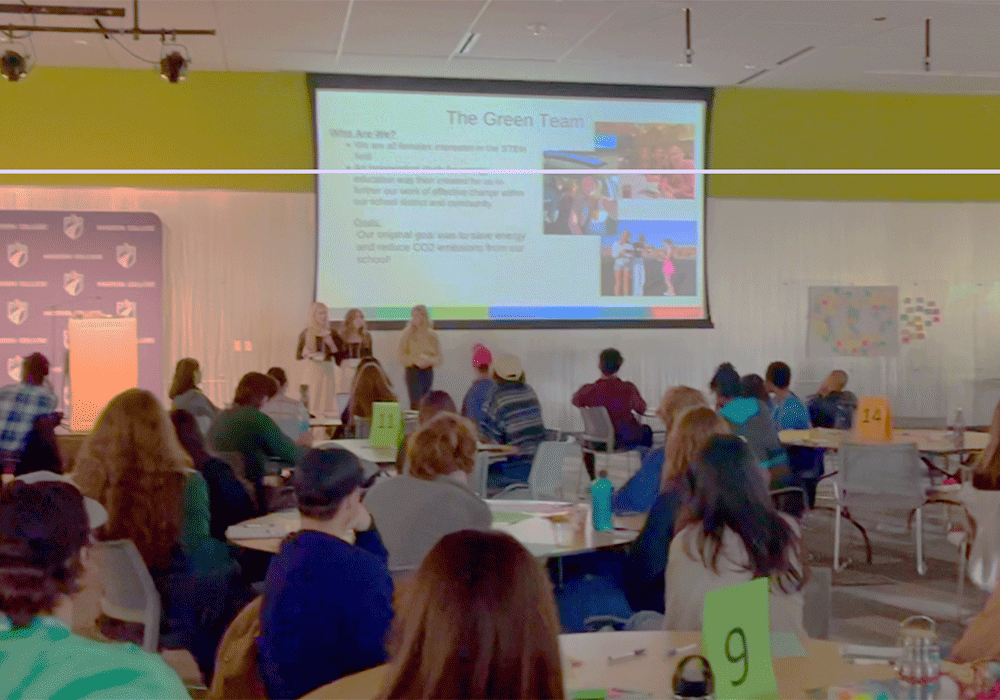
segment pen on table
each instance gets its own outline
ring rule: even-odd
[[[681,654],[696,650],[699,644],[696,643],[693,643],[679,647],[668,649],[666,653],[666,657],[669,658]]]
[[[637,649],[632,652],[616,656],[608,656],[608,663],[613,664],[622,662],[637,658],[643,657],[646,653],[646,649]]]

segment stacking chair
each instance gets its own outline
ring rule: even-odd
[[[524,493],[515,493],[527,489],[527,500],[561,500],[563,491],[563,469],[568,445],[574,441],[571,437],[564,441],[545,441],[540,444],[533,460],[527,483],[513,484],[506,487],[493,498],[502,499],[525,499]]]
[[[609,463],[611,455],[616,454],[641,453],[635,448],[618,448],[615,444],[615,435],[614,428],[607,409],[602,406],[596,407],[581,407],[580,411],[584,424],[584,433],[580,436],[581,442],[581,451],[594,454],[596,463],[596,453],[604,454]],[[582,480],[582,469],[580,475]]]
[[[803,488],[794,486],[770,490],[770,495],[774,504],[776,509],[781,512],[792,516],[796,518],[802,518],[808,509],[808,498],[806,492]]]
[[[923,557],[923,530],[922,509],[927,503],[927,494],[924,484],[926,473],[916,444],[844,444],[840,450],[842,461],[841,469],[833,484],[836,516],[834,526],[834,571],[842,569],[840,560],[841,516],[854,506],[884,512],[889,506],[912,512],[915,541],[917,573],[926,574],[926,564]]]
[[[142,648],[155,654],[162,648],[175,649],[184,647],[186,641],[182,635],[167,634],[161,635],[161,615],[162,605],[160,595],[146,566],[134,543],[130,540],[96,542],[92,548],[98,566],[101,572],[103,592],[100,601],[100,610],[109,617],[129,623],[137,623],[143,625]]]

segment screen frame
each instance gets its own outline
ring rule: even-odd
[[[715,88],[705,87],[501,80],[344,74],[308,73],[306,82],[309,93],[314,162],[314,168],[319,170],[319,158],[316,110],[316,93],[321,89],[364,90],[394,92],[417,92],[549,97],[573,97],[611,99],[667,100],[701,101],[705,103],[704,162],[708,164],[711,152],[711,119]],[[702,224],[702,270],[705,319],[594,319],[568,320],[531,319],[527,320],[434,320],[435,329],[448,330],[584,329],[691,328],[715,328],[711,318],[708,268],[707,204],[710,186],[710,176],[703,177]],[[315,210],[314,273],[313,298],[317,301],[320,215],[320,174],[314,175]],[[368,319],[368,327],[373,330],[398,330],[405,327],[406,321],[378,321]]]

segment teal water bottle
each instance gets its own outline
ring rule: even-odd
[[[603,470],[599,474],[599,478],[593,482],[590,488],[592,496],[592,507],[593,525],[595,530],[613,530],[612,517],[612,500],[613,484],[607,477],[607,472]]]

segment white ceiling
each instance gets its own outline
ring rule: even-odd
[[[141,0],[140,23],[144,29],[189,28],[218,30],[215,37],[179,37],[193,58],[192,71],[287,71],[677,85],[731,86],[764,69],[747,87],[804,88],[947,93],[1000,93],[1000,1],[941,2],[918,0],[692,0],[685,2],[647,0]],[[154,69],[124,49],[150,61],[159,61],[159,38],[118,36],[121,46],[100,36],[37,32],[30,36],[39,65]],[[125,19],[103,19],[107,27],[132,27],[132,3],[128,0],[33,0],[40,4],[67,4],[126,8]],[[693,66],[684,66],[684,6],[692,8]],[[924,19],[932,18],[932,73],[923,71]],[[93,20],[81,17],[39,17],[40,25],[93,26]],[[481,35],[469,55],[454,55],[469,31]],[[0,14],[0,23],[31,24],[31,17]],[[779,61],[811,46],[815,49],[780,66]],[[536,37],[528,26],[542,23],[548,29]]]

